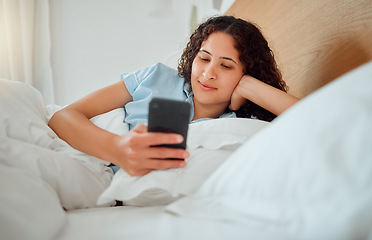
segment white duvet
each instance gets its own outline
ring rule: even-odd
[[[65,214],[61,206],[67,209],[85,208],[97,206],[96,201],[98,197],[109,184],[112,178],[112,173],[108,171],[104,162],[76,151],[64,142],[57,138],[53,131],[47,125],[47,114],[37,91],[21,83],[12,82],[5,80],[1,80],[0,91],[0,107],[1,111],[0,122],[0,191],[1,235],[11,239],[51,239],[60,229],[63,225],[65,220]]]
[[[106,162],[76,151],[60,140],[47,126],[48,114],[37,91],[25,85],[4,80],[0,81],[0,239],[327,239],[372,239],[372,93],[372,63],[369,63],[331,83],[303,100],[269,125],[251,120],[237,120],[213,121],[194,126],[194,135],[190,133],[190,148],[195,152],[189,160],[190,168],[171,177],[164,172],[156,172],[141,178],[133,178],[122,172],[114,177]],[[98,125],[110,122],[111,130],[128,131],[116,111],[101,118],[94,119]],[[162,204],[166,206],[144,207],[97,207],[97,202],[109,206],[116,198],[136,205],[145,206]],[[207,160],[213,155],[217,161],[210,165]],[[164,198],[160,199],[155,190],[160,190]],[[201,128],[208,130],[196,137]],[[173,184],[165,184],[167,179],[173,179]],[[194,174],[197,178],[185,177],[190,173]],[[67,209],[82,209],[64,211],[62,206]],[[233,130],[236,125],[241,131]]]

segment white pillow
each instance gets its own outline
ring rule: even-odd
[[[249,140],[225,161],[205,182],[197,192],[167,206],[167,211],[183,216],[204,218],[208,220],[222,220],[266,230],[285,232],[297,239],[365,239],[372,236],[372,86],[372,62],[363,66],[343,76],[307,97],[276,119],[272,124]]]
[[[189,194],[195,191],[200,185],[230,154],[246,140],[258,131],[270,123],[251,119],[236,119],[230,118],[222,119],[210,120],[189,125],[187,148],[190,153],[190,158],[186,159],[187,167],[183,169],[171,169],[154,171],[142,177],[133,177],[127,174],[124,170],[120,169],[115,175],[108,189],[102,194],[98,200],[98,204],[104,204],[113,200],[119,200],[124,201],[126,205],[144,206],[155,205],[162,205],[167,204],[181,197]]]

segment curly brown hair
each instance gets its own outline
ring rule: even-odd
[[[283,80],[274,58],[274,54],[268,45],[268,43],[257,26],[247,21],[230,16],[219,16],[210,18],[199,26],[190,37],[190,39],[179,61],[178,68],[178,74],[188,82],[191,90],[191,79],[192,65],[195,58],[200,49],[202,44],[212,33],[217,31],[227,33],[234,39],[235,47],[240,54],[239,58],[244,66],[244,74],[249,75],[267,84],[286,92],[288,87]],[[235,111],[238,117],[249,118],[254,116],[262,120],[271,121],[277,116],[272,113],[252,102],[250,100],[238,110]],[[228,107],[225,112],[232,112]]]

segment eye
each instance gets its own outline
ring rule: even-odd
[[[229,66],[224,64],[221,64],[222,67],[226,69],[230,69],[233,68]]]
[[[209,59],[204,57],[200,57],[201,60],[205,62],[209,62],[210,60]]]

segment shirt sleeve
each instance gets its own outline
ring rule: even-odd
[[[136,90],[140,85],[143,82],[150,77],[157,67],[157,64],[151,66],[149,66],[134,72],[121,74],[121,80],[123,80],[130,94],[133,96]]]

